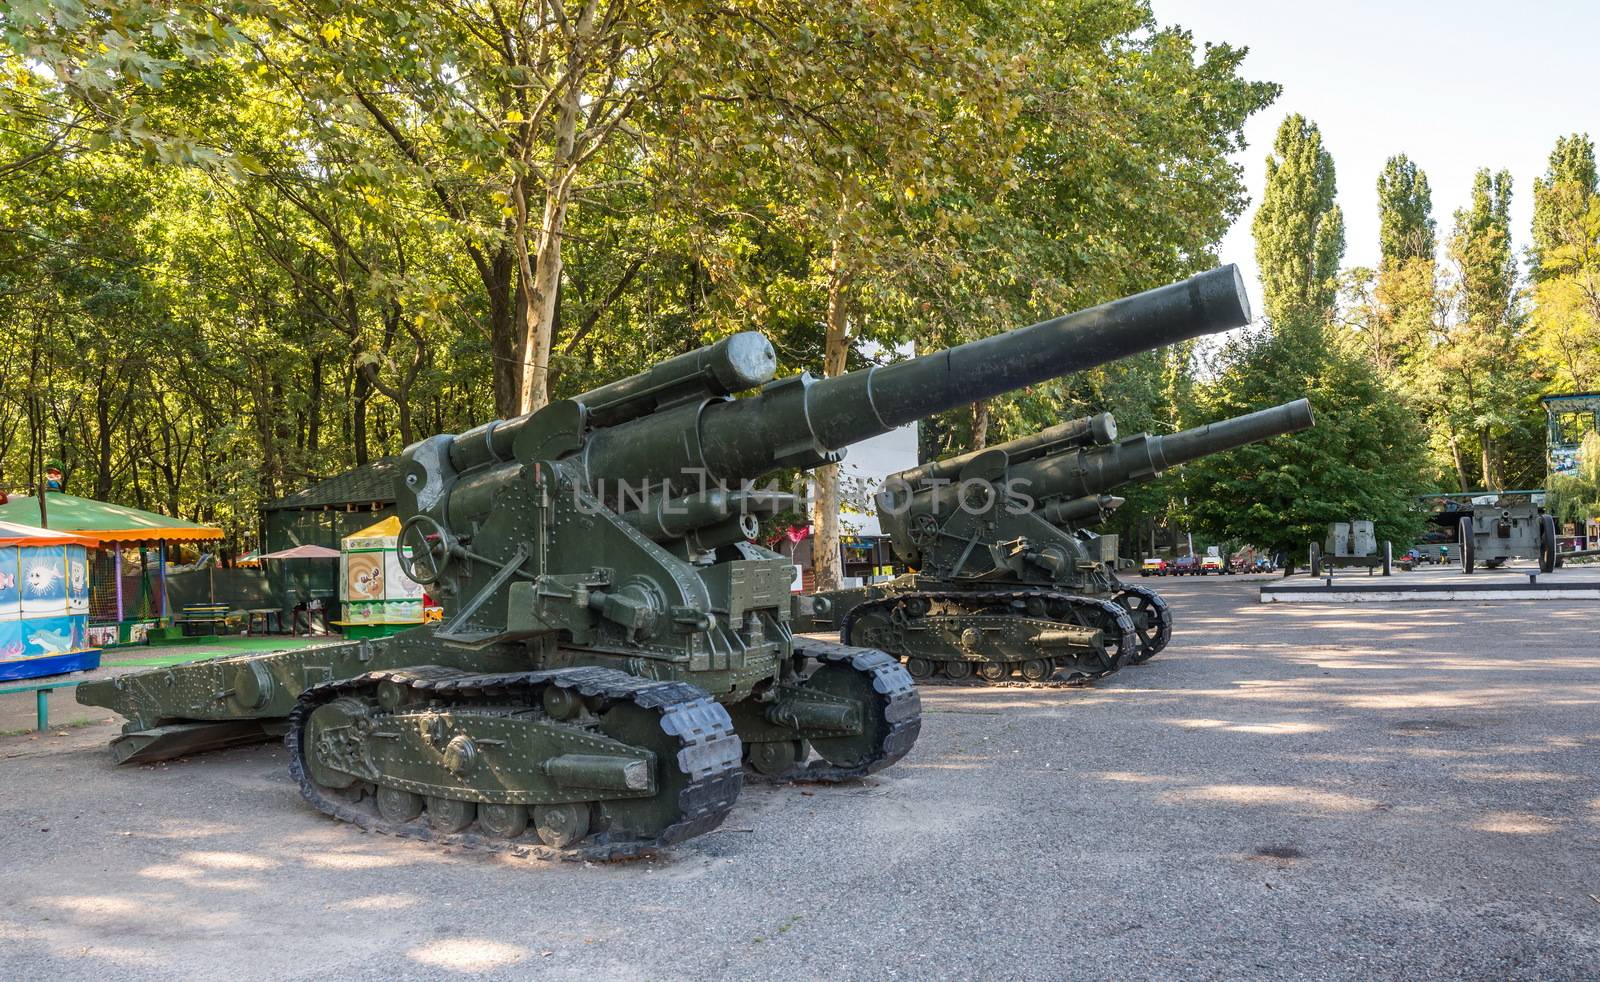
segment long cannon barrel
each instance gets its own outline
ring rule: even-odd
[[[932,480],[954,479],[965,466],[985,453],[1003,451],[1012,463],[1035,458],[1065,449],[1108,444],[1117,439],[1115,418],[1107,412],[1059,423],[1035,434],[987,448],[928,463],[896,474],[893,478],[913,486]]]
[[[1165,436],[1141,434],[1108,446],[1091,448],[1025,462],[1007,472],[1013,487],[1036,498],[1075,498],[1103,494],[1123,484],[1152,478],[1169,469],[1202,457],[1311,427],[1315,421],[1308,400],[1302,400]]]
[[[1055,319],[905,361],[818,380],[805,373],[769,384],[755,398],[683,404],[595,432],[581,458],[586,477],[593,481],[683,480],[687,474],[712,482],[753,479],[782,468],[807,468],[841,459],[843,448],[933,414],[1170,344],[1243,326],[1251,320],[1248,302],[1237,267],[1227,266],[1177,283]]]

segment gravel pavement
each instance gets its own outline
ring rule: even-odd
[[[597,867],[480,857],[362,833],[323,818],[298,799],[280,746],[266,744],[153,767],[115,769],[102,746],[116,730],[104,721],[50,735],[0,737],[0,977],[22,979],[320,978],[797,979],[813,978],[1600,979],[1600,652],[1593,603],[1296,607],[1256,603],[1257,579],[1194,579],[1160,584],[1175,606],[1177,638],[1161,657],[1083,690],[925,689],[922,740],[902,764],[858,786],[747,789],[723,828],[653,862]]]

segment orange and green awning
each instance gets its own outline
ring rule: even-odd
[[[129,543],[167,541],[215,541],[225,537],[222,529],[125,506],[78,497],[59,492],[47,492],[45,502],[49,531],[75,533],[107,543]],[[0,521],[36,527],[40,526],[40,512],[37,497],[15,497],[0,507]]]

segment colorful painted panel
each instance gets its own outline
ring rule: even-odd
[[[341,552],[340,595],[343,623],[360,625],[413,624],[422,622],[424,589],[407,576],[399,560],[397,546],[398,520],[388,519],[343,539]]]
[[[66,587],[68,612],[73,615],[87,615],[89,611],[89,566],[86,547],[79,545],[70,545],[65,547],[66,568]]]
[[[344,569],[342,576],[343,594],[341,599],[349,604],[384,600],[385,594],[385,551],[345,551],[341,558]]]
[[[89,590],[87,553],[83,545],[0,546],[0,679],[28,678],[98,667],[98,652],[89,638],[87,623]]]
[[[67,590],[65,546],[45,546],[21,549],[20,578],[22,615],[26,618],[67,614]]]
[[[20,569],[20,556],[21,548],[16,546],[2,546],[0,550],[0,622],[19,620],[21,614]]]

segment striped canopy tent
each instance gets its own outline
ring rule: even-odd
[[[46,528],[53,532],[73,533],[99,540],[100,547],[90,551],[90,625],[117,625],[116,637],[101,642],[110,643],[129,639],[125,625],[167,617],[165,545],[170,542],[204,542],[224,539],[224,530],[127,506],[50,491],[45,496],[42,516],[38,497],[17,497],[0,506],[0,521]]]

